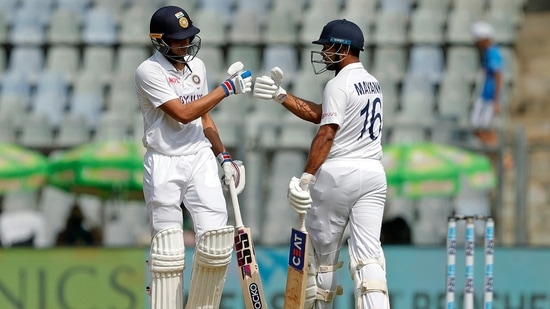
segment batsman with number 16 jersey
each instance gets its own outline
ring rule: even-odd
[[[385,260],[380,240],[381,226],[387,190],[386,175],[380,160],[382,156],[383,97],[379,81],[365,69],[360,61],[359,55],[364,49],[364,38],[361,29],[353,22],[343,19],[331,21],[324,26],[319,39],[312,43],[322,45],[322,51],[311,51],[311,60],[316,74],[332,70],[336,74],[325,86],[321,105],[289,94],[281,86],[283,71],[275,66],[271,71],[271,76],[256,77],[253,93],[256,98],[274,100],[300,118],[321,125],[311,144],[309,155],[304,171],[300,178],[293,177],[289,183],[288,198],[291,207],[299,213],[306,213],[305,225],[312,244],[304,308],[328,309],[334,307],[334,297],[342,292],[337,282],[336,270],[342,266],[339,257],[345,228],[349,224],[350,236],[349,240],[350,272],[354,282],[355,308],[390,309],[386,277]]]

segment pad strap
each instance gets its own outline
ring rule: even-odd
[[[364,280],[361,284],[361,292],[362,294],[370,292],[379,292],[388,293],[387,283],[383,281],[375,280]],[[356,262],[355,266],[355,270],[358,271],[363,267],[370,264],[375,264],[380,265],[385,270],[385,259],[360,259],[355,261]],[[353,273],[352,278],[353,280]]]
[[[342,285],[338,285],[334,291],[325,290],[318,288],[317,287],[317,292],[316,299],[321,300],[327,302],[331,302],[333,301],[335,296],[344,294],[343,293],[343,289]]]
[[[360,259],[356,261],[356,270],[360,270],[363,267],[370,264],[377,264],[381,266],[383,270],[384,268],[385,270],[385,260],[383,259]]]
[[[316,297],[317,300],[321,300],[327,302],[332,302],[335,296],[343,294],[343,288],[341,285],[337,285],[336,290],[330,291],[332,290],[325,290],[318,287],[317,286]],[[343,261],[339,261],[338,263],[331,265],[320,265],[317,270],[319,274],[320,273],[334,272],[339,269],[343,267]]]
[[[320,273],[334,272],[335,271],[338,269],[343,267],[343,261],[339,261],[337,264],[331,265],[323,265],[319,266],[318,271]]]
[[[382,292],[387,294],[388,290],[386,282],[381,281],[377,280],[372,280],[366,281],[366,280],[362,282],[361,292],[363,294],[371,292]]]

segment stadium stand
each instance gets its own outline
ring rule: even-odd
[[[329,21],[333,18],[333,12],[326,10],[319,6],[315,6],[314,8],[310,8],[305,10],[302,17],[300,21],[298,33],[298,43],[305,46],[311,46],[311,42],[316,39],[319,35],[319,30]]]
[[[144,6],[140,4],[133,4],[130,8],[121,12],[120,18],[119,43],[123,45],[132,45],[145,46],[151,42],[148,36],[143,36],[142,33],[148,33],[149,29],[149,25],[150,11],[153,11],[146,5]]]
[[[458,45],[463,44],[468,45],[472,45],[473,38],[470,32],[470,26],[476,19],[475,15],[471,11],[464,9],[457,8],[453,8],[449,14],[447,22],[447,27],[445,35],[445,39],[448,44],[453,45]]]
[[[23,80],[31,84],[36,82],[36,79],[40,72],[44,67],[45,56],[42,48],[38,46],[22,45],[15,45],[11,51],[8,61],[7,73],[12,72],[16,72],[19,74],[23,74]]]
[[[443,40],[443,32],[445,24],[445,14],[442,14],[441,10],[436,8],[427,7],[418,9],[412,12],[411,17],[409,33],[409,41],[413,44],[430,44],[439,45]]]
[[[78,80],[81,75],[92,74],[98,78],[94,81],[91,82],[94,84],[98,84],[98,82],[103,85],[107,84],[110,80],[114,65],[115,49],[110,46],[104,45],[94,45],[96,44],[88,46],[84,49],[80,69],[77,78]]]
[[[366,43],[363,59],[367,69],[379,78],[384,94],[384,109],[387,141],[447,141],[453,138],[453,132],[408,127],[412,119],[435,126],[449,120],[457,124],[467,124],[470,105],[476,90],[480,66],[479,57],[469,30],[472,21],[483,17],[495,25],[497,42],[501,44],[505,63],[506,93],[512,93],[517,85],[518,64],[514,43],[524,16],[524,1],[507,0],[267,0],[245,1],[193,0],[178,3],[186,8],[201,31],[202,47],[197,56],[205,61],[211,89],[224,79],[226,66],[240,59],[257,76],[267,74],[275,64],[285,71],[284,85],[300,96],[318,102],[322,100],[321,89],[331,74],[313,75],[309,51],[319,49],[310,43],[317,38],[322,27],[328,20],[340,17],[356,21],[364,32]],[[135,97],[133,78],[135,67],[153,52],[148,34],[148,18],[157,7],[173,2],[160,0],[1,0],[0,8],[0,139],[51,152],[95,140],[118,138],[142,140],[143,124]],[[240,150],[252,173],[261,175],[266,164],[269,170],[287,173],[273,175],[277,187],[272,192],[262,187],[260,182],[246,185],[259,190],[248,190],[243,207],[251,209],[250,203],[268,205],[265,215],[255,211],[255,217],[272,215],[284,195],[283,189],[294,172],[287,167],[302,168],[303,152],[308,146],[311,135],[304,124],[292,123],[283,108],[272,102],[259,102],[249,98],[229,101],[213,110],[213,115],[228,146]],[[274,239],[276,226],[263,227],[264,243],[275,244],[287,239]],[[301,153],[286,153],[287,148],[299,148]],[[118,245],[128,239],[110,242]],[[272,150],[282,148],[280,155]]]
[[[480,61],[476,49],[470,46],[451,46],[447,49],[446,66],[446,74],[455,75],[463,77],[470,83],[474,81],[477,75],[477,73],[480,67]]]
[[[68,91],[68,85],[63,76],[62,72],[57,71],[43,70],[39,76],[33,96],[31,98],[31,104],[30,108],[33,113],[35,113],[47,116],[49,122],[55,127],[59,125],[62,117],[66,109],[67,101],[69,96]]]
[[[247,10],[240,10],[234,13],[235,18],[231,26],[228,39],[233,44],[239,45],[244,44],[258,45],[261,41],[261,18],[256,12]]]
[[[82,32],[82,39],[85,44],[89,44],[112,45],[117,43],[117,30],[118,24],[116,12],[112,7],[106,6],[96,6],[98,7],[93,7],[86,11]]]
[[[216,10],[207,7],[198,9],[195,15],[196,25],[202,30],[199,34],[202,40],[202,45],[204,46],[213,45],[219,47],[225,45],[227,40],[227,26],[225,21],[221,18],[219,18],[219,14]]]
[[[63,74],[65,79],[69,85],[72,85],[80,65],[80,49],[73,45],[56,44],[49,48],[46,58],[45,70],[57,71]]]
[[[374,57],[371,69],[376,78],[392,80],[399,83],[407,71],[407,58],[406,49],[398,47],[382,46],[378,46],[374,48]]]
[[[50,13],[48,8],[44,6],[35,6],[31,3],[25,2],[21,7],[16,10],[12,21],[10,34],[8,40],[11,44],[18,45],[40,45],[44,44],[46,40],[45,25],[49,22],[48,18]],[[45,15],[40,11],[40,7],[44,10]]]
[[[266,18],[264,35],[263,36],[263,40],[265,44],[294,44],[297,39],[297,28],[296,23],[292,20],[288,20],[288,13],[283,11],[274,11],[273,13],[269,14]]]
[[[0,44],[4,44],[7,42],[9,31],[8,26],[9,28],[7,14],[6,12],[8,11],[2,11],[2,9],[0,9]]]
[[[50,122],[47,116],[42,114],[36,113],[30,113],[26,114],[23,120],[24,124],[20,124],[21,135],[19,141],[23,146],[31,148],[46,149],[52,146],[54,141],[54,127]]]
[[[7,110],[4,106],[6,103],[0,102],[0,142],[11,143],[16,143],[15,129],[16,130],[15,124]]]
[[[407,41],[407,22],[408,16],[401,12],[397,12],[389,10],[379,12],[376,19],[376,23],[373,34],[373,43],[379,46],[404,46]]]
[[[300,174],[305,163],[305,156],[301,151],[293,150],[283,150],[275,153],[272,162],[270,176],[270,184],[271,189],[267,198],[265,206],[265,218],[278,218],[278,220],[266,220],[262,230],[262,242],[268,245],[277,245],[288,241],[288,236],[284,233],[280,233],[280,222],[293,222],[295,219],[295,212],[289,207],[281,207],[281,201],[280,196],[285,196],[288,189],[288,181],[292,176]]]
[[[438,46],[415,45],[410,48],[409,63],[408,61],[408,74],[417,76],[435,85],[440,83],[439,82],[444,69],[444,57],[443,50]]]
[[[80,145],[86,143],[90,141],[90,135],[91,129],[86,123],[86,119],[84,116],[76,114],[65,113],[62,117],[59,127],[58,132],[54,140],[54,145],[59,148],[64,149]]]
[[[227,58],[224,65],[224,70],[233,63],[237,61],[241,61],[253,72],[259,72],[261,65],[261,50],[257,46],[241,45],[233,45],[228,47],[227,54]],[[209,69],[209,67],[206,68]]]
[[[80,22],[82,22],[85,15],[86,11],[90,6],[92,0],[56,0],[55,7],[58,9],[66,9],[72,11],[78,18]]]

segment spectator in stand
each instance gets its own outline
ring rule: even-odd
[[[47,246],[46,229],[46,225],[44,216],[29,205],[25,205],[16,209],[4,209],[4,204],[0,202],[0,242],[1,246],[6,248],[13,247],[32,247],[41,248]]]
[[[65,228],[58,235],[56,242],[56,246],[88,246],[101,245],[102,241],[102,232],[97,228],[90,228],[86,227],[83,213],[78,203],[75,202],[72,207],[66,222]]]
[[[474,104],[471,115],[471,124],[478,139],[485,145],[491,147],[496,147],[499,142],[498,135],[494,128],[494,118],[501,114],[503,86],[503,58],[499,46],[493,42],[494,29],[490,24],[484,21],[479,21],[472,24],[471,31],[475,39],[475,43],[481,54],[481,61],[484,74],[481,92]],[[509,156],[505,156],[503,164],[505,168],[509,168],[513,163],[513,159]],[[496,158],[491,156],[494,163]]]

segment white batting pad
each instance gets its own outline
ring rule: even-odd
[[[317,308],[332,308],[333,306],[332,302],[336,296],[343,294],[343,289],[341,285],[337,285],[335,291],[327,290],[317,285],[317,277],[326,273],[332,273],[331,276],[335,275],[336,271],[343,266],[343,262],[341,261],[334,265],[319,265],[317,258],[314,253],[314,249],[310,248],[309,253],[309,266],[308,270],[305,302],[304,309]]]
[[[152,241],[150,253],[149,266],[151,274],[151,308],[160,309],[181,309],[183,306],[183,272],[185,264],[185,252],[183,236],[183,230],[180,228],[170,228],[161,231],[154,236]]]
[[[354,283],[354,289],[355,305],[357,309],[370,308],[375,308],[388,309],[390,308],[387,284],[385,277],[385,259],[382,255],[379,259],[358,259],[353,253],[350,246],[349,249],[349,254],[350,260],[349,268],[351,277]]]
[[[227,226],[222,228],[205,232],[196,246],[193,262],[193,267],[188,298],[186,306],[187,309],[205,308],[219,308],[226,276],[227,267],[231,260],[233,245],[234,227]]]

